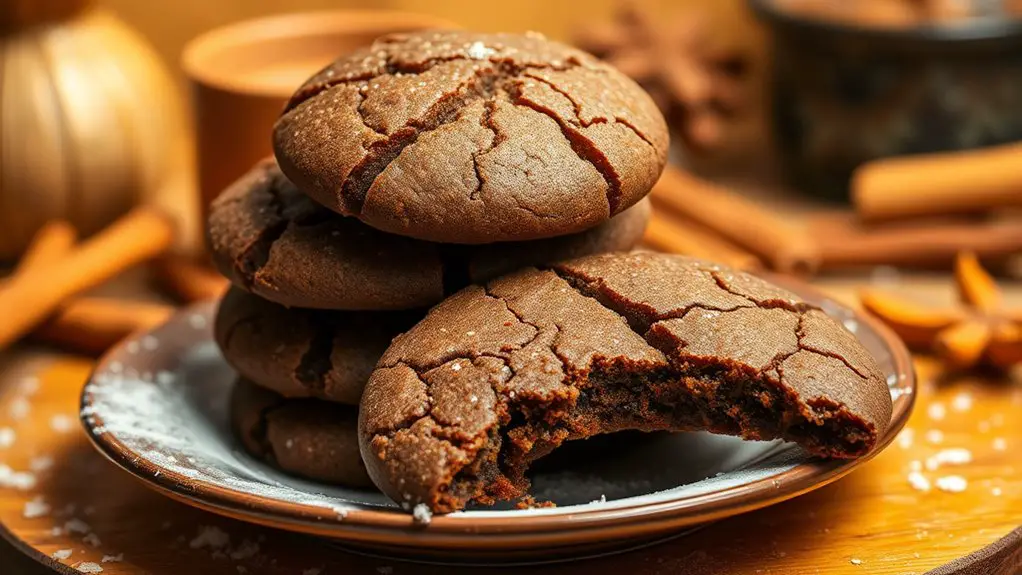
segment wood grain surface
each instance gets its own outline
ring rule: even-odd
[[[529,568],[538,573],[687,573],[697,575],[752,574],[922,574],[958,560],[941,573],[1015,573],[1019,564],[1022,535],[1006,540],[1001,549],[993,546],[1022,524],[1022,472],[1017,461],[1022,434],[1022,377],[947,374],[930,358],[917,359],[921,385],[916,410],[903,434],[880,456],[839,482],[780,505],[710,525],[699,532],[641,550],[596,560]],[[425,566],[353,555],[319,540],[256,527],[195,510],[152,492],[94,452],[77,421],[77,395],[92,366],[87,360],[51,353],[36,356],[19,350],[0,364],[0,463],[34,475],[38,483],[26,490],[0,488],[0,520],[14,544],[50,564],[53,571],[74,573],[91,561],[108,574],[230,574],[469,573],[476,569]],[[898,288],[924,298],[950,298],[950,284],[945,278],[905,280]],[[820,286],[846,301],[861,279],[824,281]],[[963,557],[987,548],[982,564]],[[1008,297],[1018,304],[1022,289],[1012,288]],[[25,573],[50,572],[41,566]]]

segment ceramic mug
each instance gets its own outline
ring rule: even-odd
[[[452,23],[432,16],[396,11],[344,10],[279,15],[240,22],[210,31],[192,40],[183,51],[182,64],[191,84],[197,142],[200,198],[204,219],[210,202],[226,187],[271,152],[272,127],[287,100],[303,81],[342,54],[370,43],[376,38],[387,33],[455,27]]]

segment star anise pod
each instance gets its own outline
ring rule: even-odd
[[[614,22],[593,25],[582,31],[577,39],[579,46],[604,59],[634,79],[647,90],[670,121],[680,127],[682,137],[689,148],[698,151],[714,149],[721,145],[726,124],[744,108],[745,81],[748,61],[741,53],[712,47],[711,36],[715,27],[705,12],[695,11],[666,23],[656,21],[632,2],[624,2],[620,6]]]
[[[954,368],[963,369],[984,365],[1006,370],[1022,361],[1022,310],[1004,308],[1002,293],[996,282],[971,252],[958,255],[955,265],[955,281],[958,295],[962,305],[954,307],[929,306],[874,290],[863,291],[860,296],[863,307],[881,319],[890,327],[914,350],[932,350]]]

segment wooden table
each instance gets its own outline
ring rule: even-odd
[[[529,569],[537,573],[684,573],[696,575],[755,574],[921,574],[925,573],[1010,574],[1022,569],[1022,472],[1018,457],[1022,443],[1022,376],[988,377],[945,373],[934,360],[921,357],[916,362],[921,385],[916,409],[904,432],[885,452],[856,472],[834,484],[774,507],[716,523],[696,533],[648,548],[598,560]],[[39,484],[26,492],[0,488],[0,520],[12,545],[0,546],[0,572],[33,574],[57,572],[78,573],[67,566],[95,561],[106,574],[231,574],[468,573],[473,569],[419,566],[388,559],[365,558],[332,548],[318,540],[255,527],[195,510],[152,492],[94,452],[76,421],[78,393],[92,363],[82,358],[21,348],[0,358],[0,429],[12,428],[16,438],[0,452],[0,461],[15,469],[50,466],[37,472]],[[907,278],[900,287],[919,297],[950,298],[950,286],[946,276]],[[817,283],[840,299],[852,301],[854,286],[869,280],[860,277],[823,279]],[[40,517],[26,518],[26,504],[40,494],[49,510]],[[231,538],[224,546],[199,545],[214,526]],[[1009,301],[1022,305],[1022,286],[1009,288]],[[910,484],[910,473],[916,469],[930,483],[927,491],[919,479]],[[22,557],[21,550],[52,564],[50,569]],[[962,459],[966,449],[971,462],[958,465],[933,458]],[[67,549],[72,555],[58,562],[48,557]],[[120,559],[102,563],[104,555]],[[35,378],[39,389],[30,393]]]

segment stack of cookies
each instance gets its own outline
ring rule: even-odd
[[[222,194],[212,205],[208,231],[216,265],[234,284],[220,304],[215,334],[225,357],[241,376],[233,396],[232,421],[247,450],[288,472],[321,481],[357,487],[372,485],[360,457],[357,436],[358,406],[367,380],[392,339],[422,319],[429,308],[460,289],[526,266],[543,267],[566,258],[631,249],[640,239],[650,214],[646,197],[666,162],[668,139],[665,122],[648,96],[633,81],[589,55],[535,35],[488,35],[465,32],[427,32],[383,37],[369,47],[344,56],[308,80],[289,101],[273,132],[275,157],[257,165]]]

